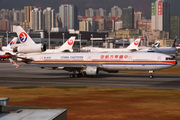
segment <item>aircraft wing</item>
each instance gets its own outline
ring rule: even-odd
[[[16,57],[18,60],[19,61],[27,63],[31,63],[33,60],[33,59],[22,57],[20,57],[16,56]]]

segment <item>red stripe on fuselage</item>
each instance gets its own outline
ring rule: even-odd
[[[176,65],[176,61],[87,61],[89,60],[85,61],[80,61],[70,60],[68,61],[33,61],[33,63],[161,63],[172,64]]]
[[[8,56],[4,55],[0,55],[0,57],[8,58]]]

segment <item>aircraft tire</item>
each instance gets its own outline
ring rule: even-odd
[[[74,77],[77,78],[78,76],[78,74],[75,74]]]
[[[70,74],[70,78],[74,78],[76,76],[74,74]]]
[[[151,80],[153,77],[153,75],[152,75],[149,76]]]
[[[76,74],[79,76],[77,77],[82,77],[84,75],[81,73]]]

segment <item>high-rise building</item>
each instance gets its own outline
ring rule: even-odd
[[[47,7],[44,11],[43,9],[43,17],[44,15],[43,20],[45,21],[42,21],[43,23],[42,22],[43,26],[41,27],[45,27],[41,29],[48,31],[49,33],[53,27],[54,29],[55,23],[55,14],[54,9],[51,9],[51,7]]]
[[[142,30],[151,31],[151,20],[147,19],[141,19],[143,20],[138,20],[138,29]]]
[[[102,9],[104,8],[99,8],[100,15],[101,17],[105,17],[106,15],[106,10]]]
[[[2,26],[0,26],[1,27],[4,29],[5,28],[9,29],[8,30],[12,30],[12,25],[18,25],[21,23],[19,22],[24,22],[24,11],[23,10],[19,10],[11,9],[13,10],[5,9],[1,9],[0,12],[0,20],[5,20],[0,23],[4,23],[4,25]],[[10,21],[7,21],[8,20]],[[5,27],[6,26],[8,27]],[[9,28],[10,26],[10,29]]]
[[[115,29],[116,31],[120,29],[122,29],[122,21],[118,21],[116,22],[115,23]]]
[[[142,19],[142,12],[134,12],[134,28],[137,29],[138,29],[138,21]]]
[[[151,16],[152,26],[152,30],[158,30],[163,31],[170,32],[170,2],[166,0],[157,0],[156,2],[152,2],[151,7]]]
[[[101,19],[97,20],[97,25],[98,23],[97,28],[98,26],[97,31],[101,31],[105,30],[106,26],[105,25],[106,22],[105,19]]]
[[[24,9],[24,20],[28,22],[30,22],[30,13],[33,9],[33,6],[25,6]]]
[[[173,39],[177,36],[178,39],[180,39],[180,16],[171,16],[171,25],[170,38]]]
[[[64,4],[60,6],[59,9],[59,13],[61,20],[62,24],[62,28],[64,28],[68,30],[71,29],[75,29],[77,30],[79,26],[78,25],[78,11],[77,6],[75,6],[68,4]]]
[[[121,17],[122,16],[122,12],[121,8],[117,7],[119,6],[115,6],[111,8],[111,17]]]
[[[134,27],[134,7],[133,9],[130,5],[128,8],[123,8],[122,13],[123,23],[122,27],[123,25],[123,28],[133,29]]]
[[[86,18],[88,19],[83,19],[79,24],[79,31],[95,31],[95,20],[92,18]]]
[[[95,16],[99,16],[104,17],[106,16],[106,10],[102,9],[104,8],[100,8],[97,10],[95,10],[91,8],[87,9],[89,10],[85,10],[85,15],[87,18],[91,18]]]
[[[0,30],[6,31],[10,31],[10,21],[7,19],[2,19],[4,20],[0,20]]]
[[[91,8],[87,9],[89,10],[85,10],[85,16],[88,18],[96,16],[96,14],[95,10],[94,10]]]
[[[32,11],[33,7],[34,6],[24,6],[24,22],[21,23],[21,26],[26,30],[28,30],[30,27],[30,19],[31,21],[30,16],[30,12]]]
[[[24,22],[24,10],[21,10],[19,13],[19,22]]]
[[[38,30],[42,30],[43,16],[43,14],[41,8],[34,8],[31,12],[30,28],[34,31]]]
[[[83,20],[79,22],[79,31],[90,31],[90,25],[89,21],[85,20]]]
[[[22,10],[13,10],[12,14],[13,12],[13,24],[19,24],[20,22],[24,22],[24,11]]]
[[[0,13],[0,17],[1,19],[5,19],[9,20],[9,10],[7,9],[8,10],[4,9],[1,9]]]

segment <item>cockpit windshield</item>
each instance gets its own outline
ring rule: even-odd
[[[170,57],[166,57],[166,60],[174,60],[174,58]]]

